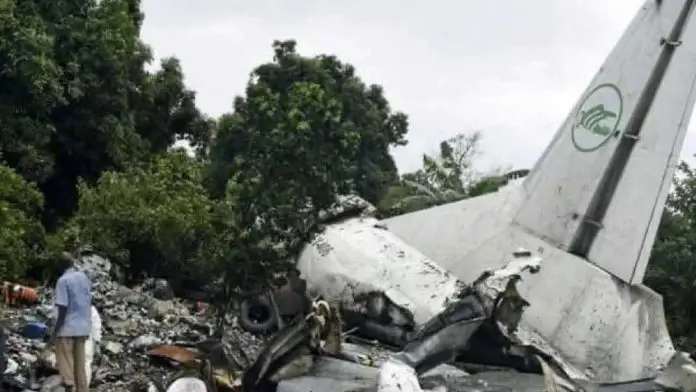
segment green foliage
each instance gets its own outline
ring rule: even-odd
[[[139,40],[142,18],[137,0],[73,0],[35,1],[0,0],[0,62],[4,65],[0,77],[0,115],[4,129],[0,136],[0,150],[9,165],[25,178],[38,183],[46,199],[45,221],[52,228],[73,212],[77,202],[76,185],[79,177],[92,184],[104,170],[119,170],[167,149],[178,137],[190,140],[203,152],[213,125],[195,107],[194,94],[183,86],[183,76],[177,60],[171,59],[163,61],[161,70],[151,75],[144,68],[151,59],[150,49]]]
[[[34,185],[26,182],[13,170],[7,166],[0,164],[0,222],[2,222],[2,230],[0,230],[0,280],[14,280],[22,276],[31,267],[38,263],[43,254],[45,237],[43,228],[38,220],[43,204],[43,196]]]
[[[696,172],[683,162],[678,168],[673,191],[668,199],[667,208],[663,216],[646,274],[645,284],[658,292],[663,296],[668,328],[677,347],[691,351],[696,343],[696,337],[693,333],[693,327],[696,323],[696,308],[694,304],[693,294],[696,289],[696,236]]]
[[[178,140],[185,140],[196,150],[199,155],[205,155],[212,135],[211,131],[214,127],[214,121],[202,115],[197,108],[195,102],[195,93],[187,89],[183,82],[184,76],[178,58],[168,58],[161,61],[161,69],[155,73],[147,76],[144,80],[142,94],[138,96],[139,102],[136,113],[138,134],[148,140],[150,145],[150,151],[159,152],[164,151]]]
[[[438,155],[434,158],[424,153],[422,161],[423,168],[411,173],[404,174],[396,184],[389,187],[387,192],[378,205],[381,216],[385,217],[412,212],[496,191],[508,182],[505,176],[495,175],[488,176],[478,179],[474,174],[472,164],[474,159],[479,153],[480,133],[476,132],[470,135],[459,134],[452,138],[441,142]]]
[[[200,113],[195,104],[195,93],[185,87],[180,63],[174,58],[164,59],[159,70],[150,73],[145,68],[152,58],[150,50],[139,38],[143,18],[138,0],[57,0],[52,2],[0,0],[0,60],[4,64],[0,79],[0,117],[3,121],[0,149],[10,167],[25,179],[36,182],[47,204],[32,215],[12,207],[14,233],[5,233],[5,239],[25,237],[29,222],[38,218],[54,233],[45,240],[42,256],[84,243],[91,243],[96,249],[129,269],[133,278],[140,273],[189,275],[201,279],[208,272],[226,270],[230,286],[264,283],[319,230],[318,211],[331,205],[338,193],[357,192],[375,202],[399,176],[388,148],[404,144],[408,123],[405,114],[392,112],[380,86],[366,86],[355,74],[354,68],[332,56],[303,57],[295,51],[295,41],[274,42],[274,60],[255,69],[244,96],[235,100],[234,111],[215,122]],[[195,160],[180,152],[166,152],[177,140],[187,140],[197,153]],[[201,184],[201,166],[205,166],[206,184],[217,198],[212,201]]]
[[[273,62],[259,66],[254,71],[247,95],[253,94],[244,101],[236,100],[234,115],[223,116],[218,123],[216,142],[211,151],[211,165],[208,177],[211,189],[216,196],[222,196],[238,155],[244,152],[254,133],[247,134],[243,124],[252,119],[270,131],[276,124],[281,124],[285,121],[297,122],[274,130],[279,133],[292,129],[300,129],[303,133],[326,122],[326,126],[352,133],[349,147],[337,144],[339,150],[322,152],[327,159],[323,166],[341,166],[345,164],[334,159],[342,159],[346,149],[351,149],[352,156],[348,157],[355,166],[351,181],[359,195],[370,201],[376,202],[389,185],[398,178],[397,170],[389,151],[390,146],[406,144],[405,137],[408,126],[407,117],[402,113],[392,113],[381,87],[376,85],[367,86],[356,76],[354,67],[338,60],[335,56],[325,55],[314,57],[303,57],[295,51],[295,41],[274,42],[275,57]],[[317,114],[308,113],[307,118],[287,111],[292,104],[302,111],[311,99],[318,99],[317,107],[309,110],[321,110],[327,118],[314,118]],[[307,157],[284,147],[288,154],[277,158],[286,162],[289,171]],[[336,141],[328,140],[327,147]]]
[[[295,41],[274,42],[274,60],[254,69],[244,95],[234,100],[234,111],[213,121],[196,108],[195,93],[186,87],[180,63],[174,58],[165,59],[154,73],[145,69],[152,60],[151,49],[139,39],[143,19],[139,0],[0,0],[0,124],[0,156],[0,279],[17,279],[33,268],[50,268],[51,255],[86,242],[129,270],[133,278],[145,272],[180,280],[186,277],[202,283],[225,276],[223,300],[235,295],[237,288],[247,289],[268,283],[321,228],[317,212],[333,203],[337,194],[355,192],[378,206],[383,216],[405,213],[495,191],[508,182],[508,175],[475,176],[471,165],[478,152],[480,134],[460,135],[442,142],[436,156],[423,155],[422,169],[399,177],[388,148],[404,144],[408,126],[407,115],[392,111],[380,86],[364,84],[352,66],[330,55],[307,57],[297,53]],[[692,332],[696,317],[692,296],[696,283],[696,173],[683,163],[664,214],[645,281],[664,296],[668,325],[678,347],[690,349],[696,342]],[[177,140],[186,140],[196,150],[197,158],[170,149]]]
[[[216,223],[221,237],[217,242],[234,244],[229,250],[219,251],[212,257],[225,266],[228,285],[246,287],[250,285],[268,282],[276,273],[285,270],[302,245],[320,230],[318,219],[319,211],[334,204],[337,195],[359,188],[360,164],[356,159],[369,121],[396,121],[386,112],[379,112],[375,103],[367,99],[365,87],[353,75],[352,67],[343,65],[332,57],[305,58],[296,53],[294,41],[274,43],[275,61],[256,68],[246,89],[246,96],[235,100],[234,113],[222,117],[218,124],[218,133],[211,152],[211,177],[222,182],[214,185],[217,190],[224,184],[227,190],[218,207]],[[346,104],[347,98],[338,95],[338,89],[346,90],[355,99],[362,99],[376,118],[358,123],[350,117],[354,108]],[[396,138],[397,134],[383,138]]]
[[[254,69],[244,95],[234,100],[234,111],[213,121],[196,108],[195,93],[186,87],[180,63],[174,58],[164,59],[154,73],[145,69],[152,60],[151,49],[139,39],[143,19],[139,0],[0,0],[0,119],[3,127],[0,133],[0,279],[18,279],[30,269],[50,269],[53,254],[86,242],[127,269],[133,278],[144,272],[179,280],[186,278],[203,283],[214,277],[225,277],[223,299],[227,300],[239,291],[262,286],[287,268],[303,244],[321,230],[317,212],[333,204],[336,194],[355,192],[378,206],[383,216],[404,213],[493,192],[508,182],[508,175],[475,176],[471,165],[478,152],[480,134],[460,135],[442,142],[436,156],[424,155],[421,169],[400,177],[388,148],[404,144],[409,122],[405,114],[392,111],[380,86],[364,84],[353,67],[331,55],[308,57],[298,54],[294,40],[273,43],[274,59]],[[696,342],[692,333],[696,312],[691,295],[696,286],[696,173],[683,163],[663,217],[645,281],[664,296],[668,325],[678,347],[690,349]],[[178,140],[186,140],[196,150],[196,158],[169,149]]]
[[[4,87],[0,91],[0,118],[2,118],[3,130],[0,134],[0,151],[7,162],[26,178],[32,180],[43,179],[50,173],[56,157],[45,153],[45,147],[50,141],[56,129],[50,121],[49,113],[63,101],[63,94],[59,79],[62,73],[53,56],[55,41],[50,31],[50,24],[46,23],[32,2],[18,2],[10,0],[0,0],[0,62],[4,70],[0,75],[0,84]]]
[[[504,176],[496,175],[488,176],[476,181],[469,187],[468,192],[468,197],[474,197],[490,193],[497,192],[500,188],[504,186],[508,183],[508,179]]]
[[[131,168],[123,172],[105,172],[93,188],[84,183],[79,184],[80,198],[79,208],[71,223],[72,229],[78,232],[80,241],[92,244],[99,252],[128,268],[133,278],[144,272],[177,279],[186,276],[194,280],[203,280],[209,276],[206,264],[198,262],[199,242],[204,242],[212,235],[210,224],[213,205],[202,185],[200,164],[180,149],[156,157],[151,163]]]

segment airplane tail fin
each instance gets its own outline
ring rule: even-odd
[[[588,260],[628,283],[638,283],[642,280],[694,105],[696,81],[696,25],[693,11],[696,6],[695,0],[667,1],[648,0],[641,8],[557,133],[523,184],[525,197],[513,221],[526,231],[562,249]]]

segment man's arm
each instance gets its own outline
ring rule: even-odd
[[[65,319],[67,311],[68,301],[69,301],[68,296],[67,290],[66,283],[63,279],[59,279],[56,286],[56,297],[55,301],[58,314],[53,330],[51,334],[51,342],[52,344],[65,323]]]
[[[67,307],[59,305],[57,305],[58,315],[52,332],[50,338],[50,342],[51,344],[55,342],[55,338],[57,337],[57,333],[61,330],[65,321],[66,311],[67,313]]]

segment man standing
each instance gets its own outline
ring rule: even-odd
[[[85,344],[91,330],[91,282],[85,273],[77,267],[74,259],[69,253],[64,252],[61,258],[61,266],[64,272],[58,280],[56,287],[56,304],[58,315],[51,337],[55,351],[58,370],[63,378],[68,392],[88,392],[88,384],[85,366]]]

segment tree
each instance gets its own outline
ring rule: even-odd
[[[389,185],[398,178],[398,172],[389,151],[390,146],[404,145],[409,122],[405,114],[392,112],[381,87],[376,85],[367,86],[357,77],[354,67],[338,60],[335,56],[325,55],[314,57],[304,57],[297,53],[295,41],[274,42],[275,57],[273,63],[263,64],[255,69],[252,84],[258,83],[268,89],[268,94],[276,94],[284,101],[289,91],[304,83],[317,91],[321,91],[321,99],[332,105],[332,120],[354,133],[358,147],[351,158],[356,164],[352,180],[358,194],[375,204]],[[211,164],[209,176],[209,183],[215,195],[221,197],[224,193],[236,158],[246,147],[249,136],[232,123],[240,121],[238,116],[224,116],[220,119],[216,143],[211,152]],[[277,113],[275,117],[264,120],[275,124],[284,113]],[[282,157],[290,162],[296,161],[299,157]],[[332,164],[329,152],[326,164]],[[263,108],[264,113],[269,108]]]
[[[0,222],[2,222],[2,230],[0,230],[0,280],[14,280],[20,277],[43,256],[45,236],[43,228],[38,220],[43,206],[43,197],[34,184],[27,183],[13,170],[7,166],[0,164]]]
[[[77,182],[80,178],[93,184],[104,170],[119,170],[157,153],[163,152],[178,138],[190,139],[198,149],[203,149],[209,137],[212,124],[195,107],[194,94],[183,86],[181,69],[175,59],[163,60],[162,70],[150,75],[144,68],[151,60],[150,49],[138,39],[143,18],[137,0],[82,0],[30,1],[0,0],[0,60],[4,66],[0,78],[3,90],[0,94],[0,116],[3,120],[3,131],[0,135],[0,149],[9,165],[25,178],[38,183],[46,199],[44,222],[52,229],[71,215],[77,203]]]
[[[478,151],[480,133],[477,132],[471,135],[460,134],[452,138],[445,140],[440,143],[438,154],[435,158],[423,153],[422,162],[423,168],[411,173],[406,173],[390,187],[378,206],[385,216],[394,215],[410,212],[463,199],[467,196],[466,191],[465,176],[470,176],[471,162]]]
[[[136,132],[149,142],[149,150],[155,154],[164,151],[179,140],[184,140],[195,149],[199,156],[206,156],[215,122],[202,114],[196,106],[194,92],[187,89],[183,82],[184,76],[179,60],[175,58],[166,58],[161,61],[161,69],[153,74],[146,75],[136,109]]]
[[[415,211],[493,192],[506,185],[512,176],[517,177],[526,175],[529,171],[515,171],[508,174],[503,171],[499,170],[482,177],[477,175],[473,169],[473,159],[480,154],[479,145],[481,136],[478,131],[471,134],[459,134],[440,143],[438,155],[434,157],[424,154],[422,160],[423,168],[411,173],[403,174],[399,181],[390,187],[378,205],[378,209],[382,217],[386,217]]]
[[[319,212],[335,203],[337,196],[360,188],[360,160],[356,160],[367,137],[383,139],[385,148],[397,135],[373,136],[367,132],[403,132],[392,127],[405,126],[404,122],[392,125],[402,116],[390,117],[384,101],[379,105],[353,73],[352,67],[341,65],[334,57],[305,58],[296,53],[294,41],[274,42],[274,62],[261,65],[253,71],[244,97],[235,98],[234,113],[223,116],[218,123],[218,132],[211,150],[211,173],[216,173],[218,195],[223,184],[225,192],[218,205],[215,222],[219,234],[212,246],[207,247],[211,259],[226,269],[225,280],[229,296],[235,287],[248,289],[269,284],[278,272],[284,272],[304,245],[320,231]],[[377,129],[368,129],[379,121],[388,122]],[[346,96],[337,95],[342,90]]]
[[[205,243],[213,235],[210,224],[214,207],[202,184],[201,165],[182,149],[159,155],[150,162],[135,166],[123,172],[104,172],[94,188],[83,182],[79,185],[80,198],[78,211],[65,231],[78,233],[80,241],[88,243],[105,256],[127,268],[131,278],[139,278],[142,273],[169,278],[178,283],[184,276],[199,283],[205,282],[214,272],[206,262],[198,258],[201,243]]]
[[[61,104],[64,99],[60,78],[63,73],[53,56],[55,40],[48,25],[33,2],[19,2],[8,0],[0,0],[0,63],[4,64],[0,77],[0,84],[4,87],[0,91],[0,116],[3,120],[3,130],[0,134],[0,150],[5,161],[27,179],[34,180],[44,179],[50,174],[55,163],[55,157],[45,152],[56,131],[50,119],[50,112]]]
[[[692,351],[696,340],[693,334],[693,326],[696,322],[696,308],[692,293],[696,288],[696,221],[696,173],[687,163],[682,163],[678,168],[673,190],[669,197],[648,266],[645,284],[663,295],[667,324],[675,344],[679,348]]]

